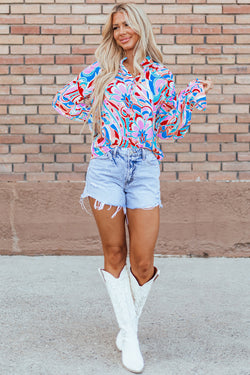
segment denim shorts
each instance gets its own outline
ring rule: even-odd
[[[84,198],[89,196],[95,199],[94,209],[103,209],[105,205],[116,206],[117,208],[112,218],[122,207],[126,215],[126,208],[133,209],[151,209],[157,206],[162,207],[160,196],[160,163],[152,151],[142,148],[140,149],[117,147],[100,156],[91,159],[87,171],[85,188],[81,196],[80,201],[82,208],[86,208],[84,204]]]

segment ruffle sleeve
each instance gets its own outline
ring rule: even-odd
[[[91,108],[90,104],[90,97],[93,91],[94,85],[94,80],[96,76],[99,72],[100,68],[99,64],[95,62],[82,71],[77,77],[57,92],[53,100],[52,105],[55,110],[66,117],[72,120],[77,120],[79,121],[86,120],[89,112]]]
[[[175,85],[172,72],[168,71],[168,73],[165,77],[165,83],[161,95],[160,105],[156,117],[157,136],[162,139],[171,138],[176,139],[183,138],[186,133],[189,129],[191,122],[192,109],[196,108],[201,111],[205,111],[207,103],[206,102],[206,95],[203,86],[198,79],[191,81],[186,88],[177,95],[175,89]]]

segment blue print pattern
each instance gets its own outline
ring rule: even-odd
[[[123,63],[126,58],[121,60],[119,72],[113,81],[109,83],[105,91],[101,115],[101,134],[96,135],[93,141],[91,149],[93,158],[104,154],[114,147],[145,148],[151,150],[159,161],[164,157],[158,143],[159,139],[171,138],[176,139],[183,138],[189,129],[191,122],[192,109],[196,108],[201,111],[206,110],[206,96],[202,85],[198,79],[191,81],[186,88],[176,95],[175,86],[173,75],[167,67],[154,61],[148,56],[141,64],[144,71],[144,77],[137,76],[135,77],[130,74]],[[52,105],[59,113],[70,119],[81,121],[86,120],[91,107],[90,97],[93,91],[95,78],[101,70],[99,63],[95,62],[80,73],[78,77],[57,92]],[[92,120],[91,115],[88,122],[90,129],[92,129]]]

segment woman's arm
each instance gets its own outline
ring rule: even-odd
[[[191,81],[188,86],[177,95],[175,89],[175,85],[172,73],[169,70],[165,77],[165,84],[161,94],[161,97],[159,109],[157,113],[156,119],[157,135],[163,139],[169,138],[178,139],[183,137],[190,127],[192,110],[196,108],[203,111],[206,109],[206,94],[203,85],[199,79]]]
[[[94,80],[96,76],[100,70],[99,64],[95,62],[82,71],[76,78],[56,93],[52,103],[53,108],[62,115],[63,115],[70,119],[79,121],[86,120],[90,109],[90,103],[89,99],[93,91],[94,85]]]

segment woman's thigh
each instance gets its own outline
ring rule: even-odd
[[[100,211],[94,207],[95,199],[91,197],[89,197],[90,204],[98,229],[101,239],[103,248],[105,265],[104,265],[106,270],[112,273],[116,273],[112,271],[117,268],[121,268],[125,263],[127,254],[126,236],[125,223],[125,216],[122,208],[116,213],[114,217],[111,216],[117,211],[117,207],[115,206],[104,205],[104,206]]]
[[[153,264],[155,244],[158,236],[160,219],[159,206],[156,207],[148,209],[127,209],[128,227],[129,231],[130,247],[130,260],[132,269],[136,269],[140,267],[140,264],[144,269],[146,264],[150,268],[152,268]]]

